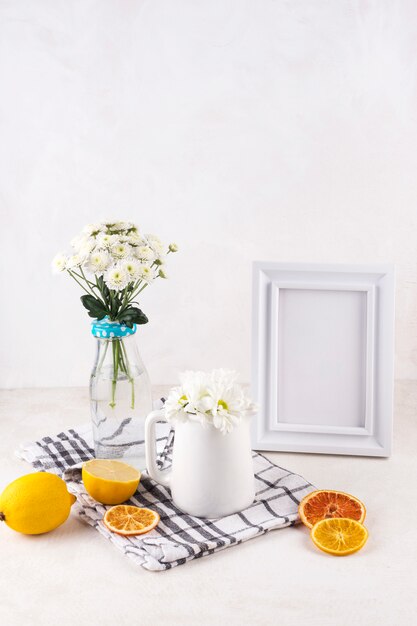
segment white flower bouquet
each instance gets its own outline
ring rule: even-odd
[[[58,253],[51,263],[55,273],[65,272],[80,285],[86,294],[81,297],[82,304],[88,311],[89,316],[100,320],[108,315],[110,321],[117,321],[132,328],[133,324],[144,324],[149,320],[138,307],[134,305],[135,298],[150,284],[157,278],[167,278],[164,262],[166,255],[178,250],[177,245],[172,243],[166,249],[158,237],[154,235],[141,235],[137,226],[130,222],[102,222],[85,226],[82,232],[72,240],[73,254],[68,256]]]
[[[165,403],[165,414],[167,421],[172,423],[192,420],[199,421],[204,427],[211,425],[225,434],[230,432],[240,422],[243,417],[253,415],[257,406],[246,397],[241,386],[236,383],[237,375],[235,371],[220,369],[208,373],[197,371],[186,371],[180,377],[181,385],[172,389]]]
[[[87,310],[90,317],[100,320],[107,318],[109,322],[119,323],[122,327],[133,328],[134,324],[144,324],[148,322],[148,318],[139,307],[136,298],[152,283],[159,278],[166,279],[165,260],[167,255],[178,250],[177,244],[172,243],[165,247],[158,237],[150,234],[142,235],[136,225],[130,222],[104,222],[86,225],[81,233],[71,241],[72,255],[57,254],[51,263],[55,273],[67,273],[85,292],[80,301]],[[132,383],[132,409],[134,404],[133,381],[122,342],[116,338],[112,341],[113,359],[113,391],[110,406],[115,407],[114,396],[118,374],[123,371]]]

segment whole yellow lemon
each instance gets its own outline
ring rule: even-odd
[[[82,470],[82,479],[85,487],[90,496],[99,502],[105,504],[120,504],[130,498],[135,492],[138,486],[141,476],[140,472],[131,466],[120,461],[107,459],[94,459],[84,463]]]
[[[58,527],[68,518],[72,504],[76,501],[75,496],[68,492],[66,484],[58,475],[45,472],[26,474],[8,485],[0,496],[0,520],[5,522],[13,530],[26,534],[39,534],[48,532]]]

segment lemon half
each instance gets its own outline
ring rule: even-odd
[[[94,459],[85,463],[82,468],[82,479],[85,487],[90,496],[102,504],[121,504],[130,498],[135,492],[138,486],[141,475],[139,471],[129,465],[117,460],[101,459]]]

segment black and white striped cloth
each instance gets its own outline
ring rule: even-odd
[[[126,555],[148,570],[166,570],[194,559],[203,557],[261,535],[271,530],[293,525],[299,521],[297,509],[301,499],[315,488],[310,483],[300,476],[274,464],[260,453],[253,453],[256,488],[256,498],[253,504],[241,512],[214,520],[200,519],[183,513],[173,503],[169,490],[154,481],[144,472],[137,491],[128,503],[138,506],[151,508],[160,514],[160,522],[155,529],[143,536],[123,537],[108,531],[102,522],[107,507],[95,501],[86,493],[81,478],[81,464],[94,457],[91,427],[90,424],[61,432],[54,436],[47,436],[35,442],[22,445],[16,455],[31,463],[35,469],[60,474],[67,481],[69,490],[77,496],[77,502],[74,506],[78,515],[108,539]],[[166,424],[162,424],[158,439],[159,463],[162,469],[170,466],[174,434]]]

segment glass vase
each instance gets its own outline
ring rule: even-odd
[[[96,458],[121,460],[141,470],[145,469],[144,426],[145,419],[152,409],[152,396],[150,380],[137,348],[135,337],[136,325],[131,329],[118,323],[105,319],[92,324],[92,333],[96,340],[96,356],[90,379],[90,397],[94,444]]]

